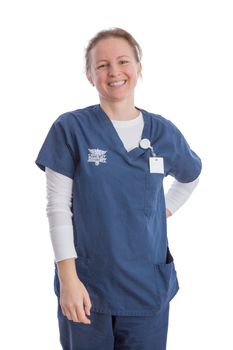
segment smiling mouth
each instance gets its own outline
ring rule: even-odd
[[[108,83],[109,86],[114,87],[120,87],[126,84],[126,80],[119,80],[121,81],[117,81]]]

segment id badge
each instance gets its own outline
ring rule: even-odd
[[[164,161],[162,157],[150,157],[149,160],[150,173],[159,173],[164,174]]]

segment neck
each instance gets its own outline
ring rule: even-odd
[[[110,119],[117,120],[128,120],[133,119],[139,115],[139,110],[135,108],[133,100],[130,104],[129,101],[123,101],[111,102],[103,100],[100,100],[100,104],[105,113],[107,114]]]

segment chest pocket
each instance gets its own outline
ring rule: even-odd
[[[145,190],[144,207],[144,211],[146,216],[150,217],[154,211],[159,209],[159,204],[160,206],[163,202],[164,198],[163,197],[163,184],[164,174],[156,173],[152,173],[148,172],[145,176]]]

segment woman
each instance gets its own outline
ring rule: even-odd
[[[168,248],[166,225],[166,219],[178,209],[187,199],[196,186],[201,169],[201,160],[190,148],[184,137],[174,124],[163,117],[134,106],[134,91],[142,70],[141,61],[141,48],[132,35],[119,27],[108,30],[99,32],[90,42],[86,50],[86,76],[99,94],[99,104],[63,114],[52,125],[36,160],[36,164],[46,172],[48,196],[47,213],[49,219],[50,233],[55,255],[55,292],[58,298],[58,316],[61,342],[63,349],[111,350],[115,349],[162,350],[166,348],[169,308],[169,303],[178,291],[178,283],[173,259]],[[163,178],[168,175],[172,175],[175,179],[165,198],[163,187]]]

